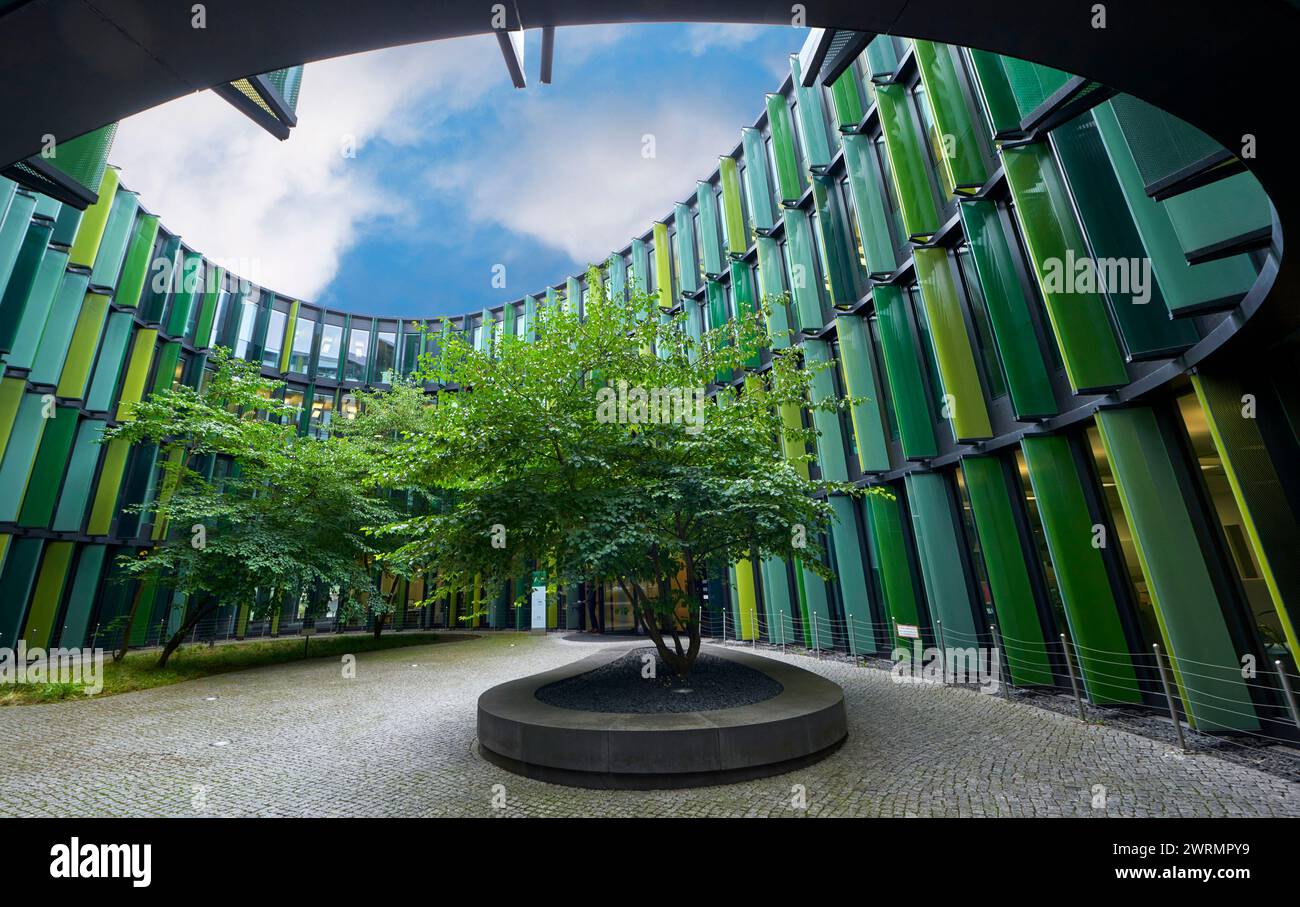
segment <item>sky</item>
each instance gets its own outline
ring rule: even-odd
[[[341,310],[412,318],[465,313],[543,290],[621,248],[688,197],[762,110],[764,93],[778,89],[805,35],[801,29],[740,25],[638,25],[570,27],[557,32],[553,85],[537,84],[540,32],[528,32],[525,59],[529,88],[513,89],[494,36],[482,36],[414,45],[309,64],[304,72],[296,128],[280,143],[209,91],[190,95],[122,121],[110,160],[122,169],[121,180],[162,223],[207,257],[278,293]]]

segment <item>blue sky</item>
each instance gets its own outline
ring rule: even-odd
[[[558,283],[627,242],[692,193],[696,179],[713,170],[718,154],[731,150],[761,109],[763,94],[781,84],[804,30],[753,26],[641,25],[560,29],[552,86],[536,84],[540,35],[527,34],[528,89],[513,89],[492,36],[437,42],[310,64],[304,76],[298,126],[288,142],[278,143],[206,91],[124,120],[112,158],[145,205],[198,250],[280,293],[344,310],[421,317],[472,311]],[[505,265],[506,288],[492,287],[493,265]],[[646,135],[653,136],[654,158],[643,156]]]

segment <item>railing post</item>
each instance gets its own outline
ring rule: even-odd
[[[947,649],[942,627],[942,621],[937,619],[935,621],[940,653],[941,676],[942,684],[947,686]]]
[[[812,634],[813,646],[816,660],[820,660],[820,654],[818,636],[818,628],[817,624],[818,620],[818,616],[814,613],[812,615]]]
[[[1175,729],[1180,748],[1186,753],[1187,748],[1180,720],[1179,720],[1171,688],[1169,682],[1167,671],[1161,652],[1159,644],[1153,644],[1153,647],[1171,719]]]
[[[1275,660],[1275,666],[1281,678],[1285,695],[1292,718],[1298,729],[1300,729],[1300,706],[1297,705],[1297,700],[1284,665],[1280,660]]]
[[[999,642],[1000,638],[996,624],[990,624],[990,628],[994,645],[999,657],[999,679],[1003,687],[1004,699],[1010,701],[1009,683],[1008,681],[1010,670],[1008,664],[1005,673],[1003,669],[1003,663],[1006,650],[1004,645]]]
[[[779,628],[781,652],[784,656],[785,652],[784,625],[784,612],[782,609],[779,613]]]
[[[849,647],[851,656],[856,662],[857,656],[852,617],[851,614],[846,615],[849,643]]]
[[[1060,634],[1062,649],[1079,715],[1080,720],[1086,720],[1086,715],[1068,646],[1068,642],[1064,633]]]

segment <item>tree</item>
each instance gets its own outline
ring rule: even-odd
[[[364,527],[393,522],[402,511],[366,485],[365,451],[354,444],[299,436],[297,429],[298,409],[272,398],[281,383],[261,378],[259,365],[232,358],[222,349],[211,353],[212,373],[198,390],[184,386],[158,391],[134,408],[128,421],[106,433],[105,438],[159,444],[164,470],[159,499],[146,507],[166,532],[159,545],[119,560],[126,578],[160,578],[190,598],[186,617],[164,645],[158,664],[163,667],[187,633],[224,602],[275,610],[287,594],[339,589],[343,605],[380,598],[371,567],[379,551]],[[230,465],[225,473],[209,471],[217,457]]]
[[[818,540],[834,518],[827,493],[861,493],[849,486],[807,478],[815,431],[781,421],[780,409],[808,405],[810,376],[821,364],[803,364],[797,347],[772,351],[771,368],[704,395],[717,378],[743,375],[745,364],[771,344],[763,312],[748,313],[693,340],[686,330],[687,315],[662,312],[654,298],[635,290],[627,300],[610,298],[593,270],[581,320],[567,307],[541,309],[535,343],[503,335],[482,352],[444,324],[437,354],[423,358],[417,379],[443,387],[419,430],[405,432],[374,465],[374,485],[420,488],[431,503],[430,512],[396,522],[380,532],[396,537],[387,561],[410,570],[436,570],[441,583],[452,588],[480,579],[491,588],[554,561],[560,582],[603,581],[621,585],[665,663],[682,676],[688,675],[700,648],[700,583],[709,571],[743,558],[794,557],[829,578]],[[849,402],[835,398],[814,405],[834,409]]]

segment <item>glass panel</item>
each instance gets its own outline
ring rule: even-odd
[[[1244,591],[1259,638],[1265,645],[1269,660],[1290,660],[1290,671],[1295,671],[1295,653],[1289,652],[1285,630],[1268,587],[1263,569],[1249,540],[1249,533],[1209,427],[1205,412],[1193,391],[1190,389],[1176,397],[1179,413],[1190,440],[1193,453],[1217,522],[1222,531],[1230,557],[1230,566],[1235,572]]]
[[[323,326],[320,350],[315,375],[319,377],[336,378],[338,374],[342,344],[343,326],[327,324]]]
[[[320,438],[328,437],[334,408],[334,395],[330,392],[316,392],[314,395],[311,414],[308,429],[308,434]]]
[[[307,374],[310,365],[311,349],[314,337],[316,322],[309,318],[304,317],[300,314],[295,327],[288,371],[299,374]]]
[[[272,309],[269,316],[266,339],[263,349],[262,362],[264,366],[275,369],[279,368],[280,358],[283,345],[287,319],[287,313]]]
[[[381,332],[377,334],[374,368],[374,373],[380,383],[391,384],[396,360],[396,346],[397,338],[394,332]]]
[[[350,381],[358,381],[363,382],[367,379],[366,368],[369,352],[370,330],[353,327],[350,331],[347,358],[345,365],[344,379]]]
[[[1025,458],[1022,451],[1017,449],[1015,453],[1017,472],[1020,478],[1031,530],[1040,563],[1042,567],[1050,604],[1058,627],[1063,628],[1068,626],[1063,603],[1036,499]]]
[[[994,342],[987,306],[969,245],[963,243],[956,250],[960,273],[964,284],[981,365],[991,398],[1001,397],[1007,393],[1007,386],[1000,357]]]
[[[256,302],[246,299],[242,303],[242,310],[234,348],[234,354],[236,358],[243,359],[247,357],[251,343],[256,322],[257,310]]]

